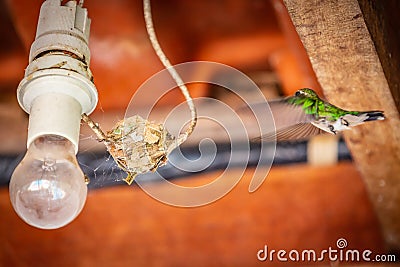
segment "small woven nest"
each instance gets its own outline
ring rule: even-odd
[[[138,174],[145,173],[149,171],[154,171],[159,167],[163,165],[167,162],[167,156],[175,147],[176,141],[175,137],[166,130],[163,125],[150,122],[137,115],[119,121],[113,129],[107,132],[105,142],[108,150],[120,168],[124,170],[128,175],[124,180],[130,185]]]

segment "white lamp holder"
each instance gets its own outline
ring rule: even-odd
[[[25,76],[18,86],[17,93],[18,102],[25,111],[30,114],[27,147],[39,136],[52,134],[65,137],[73,143],[77,153],[78,147],[81,113],[90,114],[96,107],[98,99],[97,91],[92,81],[93,77],[89,67],[90,55],[88,44],[90,29],[90,20],[87,15],[87,10],[82,7],[82,2],[70,1],[63,6],[61,0],[47,0],[42,4],[37,29],[36,37],[31,47],[28,66],[25,71]]]

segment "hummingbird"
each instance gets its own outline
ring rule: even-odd
[[[265,141],[271,141],[275,139],[278,141],[288,141],[305,139],[314,135],[325,133],[336,134],[342,131],[369,121],[384,120],[385,118],[383,111],[351,111],[340,108],[320,98],[314,90],[308,88],[304,88],[299,90],[292,96],[281,99],[268,102],[275,121],[276,132],[264,135],[257,139]],[[250,105],[252,109],[257,109],[258,104]]]

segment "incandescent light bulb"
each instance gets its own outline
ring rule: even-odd
[[[87,194],[87,188],[83,174],[77,162],[73,144],[67,139],[63,137],[55,135],[45,135],[37,138],[31,143],[25,156],[12,175],[9,187],[11,202],[16,212],[24,221],[33,226],[44,229],[53,229],[61,227],[69,223],[77,217],[84,205]]]
[[[27,140],[28,151],[12,175],[9,188],[11,202],[16,212],[24,221],[33,226],[44,229],[54,229],[64,226],[76,218],[82,209],[86,199],[87,191],[84,176],[78,164],[75,156],[78,150],[80,123],[82,113],[89,114],[95,109],[98,98],[96,88],[93,83],[93,77],[89,67],[90,55],[88,44],[90,29],[90,22],[86,8],[83,8],[83,1],[77,1],[45,0],[41,6],[35,40],[32,45],[29,56],[29,64],[25,70],[25,75],[17,90],[17,96],[20,106],[30,115]]]

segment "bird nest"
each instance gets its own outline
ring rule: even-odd
[[[176,147],[176,138],[166,130],[162,124],[151,122],[137,115],[125,119],[118,122],[111,130],[104,134],[96,122],[95,124],[87,115],[82,118],[96,134],[99,140],[105,143],[107,149],[116,162],[118,166],[129,175],[124,180],[130,185],[138,174],[140,174],[155,170],[166,163],[168,154]]]

